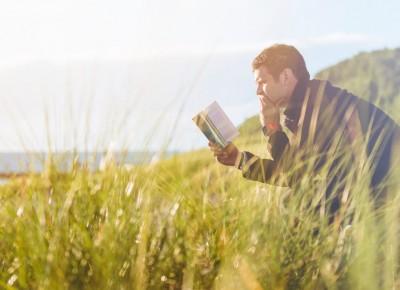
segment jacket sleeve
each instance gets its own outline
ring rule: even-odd
[[[273,159],[263,159],[249,152],[245,151],[243,153],[243,159],[241,164],[242,176],[248,179],[270,184],[274,185],[278,185],[276,179],[279,175],[283,173],[280,164],[284,156],[284,152],[289,148],[289,141],[287,135],[282,131],[277,131],[269,137],[269,150],[271,155]]]

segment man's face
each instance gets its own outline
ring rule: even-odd
[[[287,94],[287,90],[280,77],[276,81],[274,78],[268,71],[264,65],[259,68],[254,70],[254,75],[257,87],[257,96],[263,100],[267,102],[271,102],[277,106],[282,107],[286,106],[288,97]]]

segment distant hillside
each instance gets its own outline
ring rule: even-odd
[[[381,108],[398,122],[400,122],[400,48],[395,49],[385,49],[368,53],[364,52],[325,69],[317,73],[315,78],[322,79],[326,79],[332,82],[333,84],[346,89],[350,92],[375,104]],[[245,121],[240,127],[241,134],[245,135],[259,131],[259,127],[258,116],[253,116]]]
[[[366,53],[360,53],[352,58],[343,61],[333,66],[323,70],[316,75],[316,78],[324,79],[328,79],[334,84],[346,89],[356,95],[376,104],[398,121],[400,120],[400,48],[395,49],[387,49]]]

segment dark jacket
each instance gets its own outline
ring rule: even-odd
[[[351,166],[360,166],[360,162],[368,160],[369,170],[372,176],[370,186],[374,190],[378,188],[388,174],[393,157],[400,154],[400,144],[396,141],[400,133],[400,128],[388,115],[372,104],[344,90],[334,86],[330,82],[313,79],[298,82],[287,108],[284,112],[285,122],[285,130],[276,132],[269,137],[269,152],[273,159],[262,159],[249,152],[243,152],[242,173],[245,178],[275,185],[294,186],[305,172],[316,174],[324,167],[328,168],[328,184],[326,194],[330,195],[335,187],[346,175]],[[360,140],[364,143],[364,147],[354,147]],[[360,151],[359,148],[365,148],[364,153],[353,151]],[[339,205],[333,205],[335,209]]]

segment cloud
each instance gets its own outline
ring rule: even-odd
[[[304,46],[309,46],[339,44],[379,44],[383,43],[383,40],[379,38],[372,35],[352,33],[332,33],[334,34],[329,34],[316,37],[302,40],[298,41]]]
[[[242,44],[233,44],[229,45],[225,44],[219,45],[215,45],[215,47],[208,50],[191,48],[189,47],[177,47],[175,51],[170,51],[170,53],[199,55],[204,54],[228,54],[253,53],[259,51],[264,48],[276,43],[281,43],[292,44],[299,48],[308,48],[331,45],[365,45],[384,46],[384,40],[373,35],[354,33],[347,33],[338,32],[314,37],[296,38],[269,39],[261,42]]]

